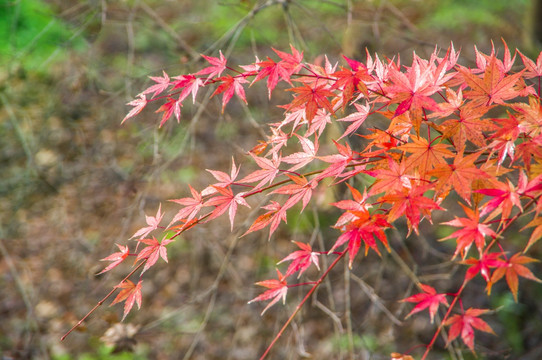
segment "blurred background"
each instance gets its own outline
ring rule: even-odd
[[[325,53],[333,63],[343,54],[365,61],[365,49],[391,58],[399,54],[406,65],[414,50],[421,58],[431,55],[436,45],[446,49],[452,41],[462,53],[460,64],[468,66],[474,63],[474,44],[483,52],[491,52],[491,40],[502,55],[502,39],[532,58],[538,56],[542,39],[542,1],[528,0],[265,0],[160,0],[0,0],[0,359],[257,359],[303,296],[303,289],[290,289],[286,306],[276,305],[261,318],[262,304],[245,304],[260,292],[253,283],[273,276],[275,264],[293,249],[290,240],[315,240],[320,244],[337,233],[328,227],[337,219],[333,209],[307,209],[302,215],[294,214],[270,243],[265,232],[238,239],[258,212],[244,212],[230,236],[228,220],[194,228],[168,249],[169,265],[160,261],[144,278],[142,310],[133,312],[121,324],[122,306],[108,307],[110,299],[62,343],[59,338],[82,317],[130,270],[128,263],[105,275],[95,276],[106,264],[98,261],[116,250],[115,243],[123,244],[162,203],[168,223],[176,208],[166,200],[188,196],[188,183],[200,190],[212,179],[203,169],[230,170],[232,154],[239,161],[264,135],[266,123],[280,120],[280,93],[269,102],[265,88],[256,84],[247,94],[250,108],[234,99],[222,115],[220,99],[184,107],[181,125],[172,121],[158,131],[156,114],[148,110],[121,127],[120,122],[129,109],[124,105],[151,83],[147,76],[159,76],[163,68],[170,76],[194,72],[206,65],[199,54],[216,56],[221,49],[231,64],[247,64],[271,54],[271,47],[288,52],[290,43],[305,52],[306,61],[321,61]],[[351,274],[341,268],[333,272],[273,350],[271,359],[389,359],[389,354],[429,342],[434,331],[424,315],[403,321],[410,308],[396,301],[407,296],[411,282],[404,268],[414,269],[420,278],[435,285],[440,279],[449,285],[458,268],[449,262],[450,249],[434,240],[443,234],[426,233],[426,238],[403,239],[405,235],[393,230],[389,235],[401,257],[371,255],[356,263]],[[520,283],[520,301],[516,304],[504,285],[494,289],[490,299],[481,292],[465,299],[470,306],[499,308],[498,312],[485,318],[500,336],[476,334],[477,351],[481,359],[542,359],[541,286],[525,281]],[[432,356],[436,359],[473,359],[455,343],[447,350],[440,339]],[[534,249],[530,255],[540,257],[540,250]],[[541,276],[539,264],[534,273]]]

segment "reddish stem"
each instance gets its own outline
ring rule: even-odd
[[[427,356],[432,348],[446,321],[450,315],[453,308],[459,299],[461,294],[469,280],[465,279],[463,283],[458,291],[455,295],[454,299],[450,305],[444,317],[440,323],[430,343],[426,346],[426,350],[424,354],[421,359],[422,360],[426,359]]]
[[[114,293],[118,288],[114,287],[111,291],[94,306],[84,317],[80,320],[66,333],[62,336],[60,340],[62,341],[72,332],[83,323],[86,319]],[[120,283],[122,283],[125,281],[135,273],[142,265],[146,263],[147,260],[144,260],[137,265]]]
[[[310,297],[316,289],[322,282],[334,266],[343,258],[347,251],[348,250],[344,250],[333,262],[317,281],[315,282],[313,286],[298,305],[294,311],[277,334],[266,350],[260,358],[260,360],[265,359],[270,352],[274,345],[278,340],[289,325],[302,307],[305,303]]]

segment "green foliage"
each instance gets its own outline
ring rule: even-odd
[[[460,32],[467,31],[473,27],[499,27],[507,24],[502,24],[502,14],[514,15],[520,17],[528,2],[527,0],[518,0],[514,1],[500,0],[482,0],[478,1],[458,0],[445,0],[436,2],[434,11],[429,13],[425,20],[421,25],[426,28]]]
[[[30,68],[38,68],[63,55],[64,47],[68,44],[77,47],[83,46],[83,41],[73,33],[65,23],[56,17],[50,6],[41,0],[27,0],[23,1],[9,0],[0,0],[0,48],[0,64],[19,65]]]

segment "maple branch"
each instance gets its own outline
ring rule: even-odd
[[[278,340],[300,310],[305,303],[310,297],[316,289],[323,281],[329,273],[340,260],[344,257],[348,250],[344,250],[330,265],[318,280],[314,284],[313,286],[298,305],[294,311],[287,320],[260,358],[260,360],[264,360],[271,350],[274,345]]]
[[[460,296],[465,287],[470,280],[465,279],[459,290],[457,292],[446,313],[444,317],[441,321],[429,344],[426,346],[426,350],[423,355],[421,360],[427,359],[426,358],[433,346],[438,336],[442,330],[446,321],[450,315],[453,308],[457,302],[460,298]]]
[[[100,300],[86,315],[81,319],[66,333],[62,336],[60,340],[63,341],[66,337],[83,323],[93,312],[105,302],[108,298],[112,296],[114,292],[119,288],[115,287],[111,290],[111,291]],[[141,262],[118,284],[121,284],[127,280],[130,277],[143,265],[147,262],[147,259]]]

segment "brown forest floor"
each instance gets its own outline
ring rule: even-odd
[[[192,56],[208,49],[218,35],[204,9],[220,7],[202,0],[199,7],[188,2],[157,2],[151,7],[142,2],[111,2],[106,9],[73,0],[52,2],[59,17],[84,33],[89,48],[78,52],[68,50],[64,58],[40,72],[24,69],[1,75],[0,138],[0,358],[4,359],[76,359],[87,353],[89,359],[115,358],[98,354],[105,343],[133,350],[136,357],[152,359],[257,359],[304,293],[289,292],[286,306],[276,306],[261,318],[262,306],[245,304],[260,291],[252,284],[267,277],[277,260],[285,256],[290,241],[316,236],[324,242],[334,218],[331,208],[296,220],[268,242],[266,233],[238,239],[255,213],[245,212],[231,235],[226,222],[195,228],[168,250],[169,262],[155,266],[145,282],[142,308],[119,325],[122,307],[102,305],[83,326],[61,343],[58,339],[117,283],[129,269],[95,277],[105,264],[98,260],[110,254],[144,224],[144,214],[154,214],[160,202],[169,217],[176,209],[165,200],[187,196],[188,183],[200,190],[210,178],[203,169],[229,170],[232,154],[238,161],[262,136],[263,124],[280,116],[275,102],[269,103],[263,88],[249,93],[250,112],[238,105],[233,105],[221,116],[219,102],[211,102],[197,122],[191,121],[198,107],[183,109],[184,125],[169,124],[163,130],[156,130],[156,115],[149,111],[123,126],[118,126],[127,109],[124,104],[147,85],[146,75],[157,75],[163,67],[172,75],[193,71],[203,63],[192,63]],[[395,258],[370,256],[354,266],[348,285],[344,282],[345,270],[335,271],[276,346],[271,359],[298,359],[312,355],[313,359],[349,358],[348,326],[352,327],[355,359],[389,359],[389,353],[429,341],[433,331],[421,320],[402,323],[407,309],[395,300],[403,298],[410,281]],[[472,40],[484,51],[490,49],[489,38],[519,38],[521,29],[516,23],[455,33],[444,31],[429,32],[416,26],[424,10],[399,0],[379,14],[379,29],[375,32],[375,9],[353,9],[354,25],[347,30],[345,9],[327,16],[316,11],[314,18],[295,21],[308,45],[307,60],[326,53],[334,60],[344,51],[356,56],[364,45],[391,57],[400,51],[406,59],[413,50],[423,56],[432,52],[435,42],[446,47],[450,40],[463,49],[463,59],[472,59]],[[520,305],[515,306],[515,320],[490,323],[498,333],[506,327],[516,326],[526,360],[540,357],[541,327],[542,310],[537,300],[541,290],[527,284],[521,288]],[[288,49],[288,33],[279,5],[275,5],[244,31],[250,34],[265,26],[276,29],[251,42],[249,36],[233,46],[232,62],[251,63],[256,50],[262,59],[271,46]],[[411,255],[428,279],[450,278],[456,269],[451,265],[434,266],[448,255],[431,238],[410,240],[405,244],[397,231],[389,236],[405,262]],[[477,336],[481,356],[498,359],[509,355],[511,341],[483,335]],[[86,10],[99,9],[91,23],[82,23]],[[252,1],[236,2],[240,18]],[[344,313],[346,294],[351,300],[351,314]],[[373,35],[352,39],[351,31]],[[509,40],[510,48],[520,45]],[[316,26],[323,20],[327,27]]]

